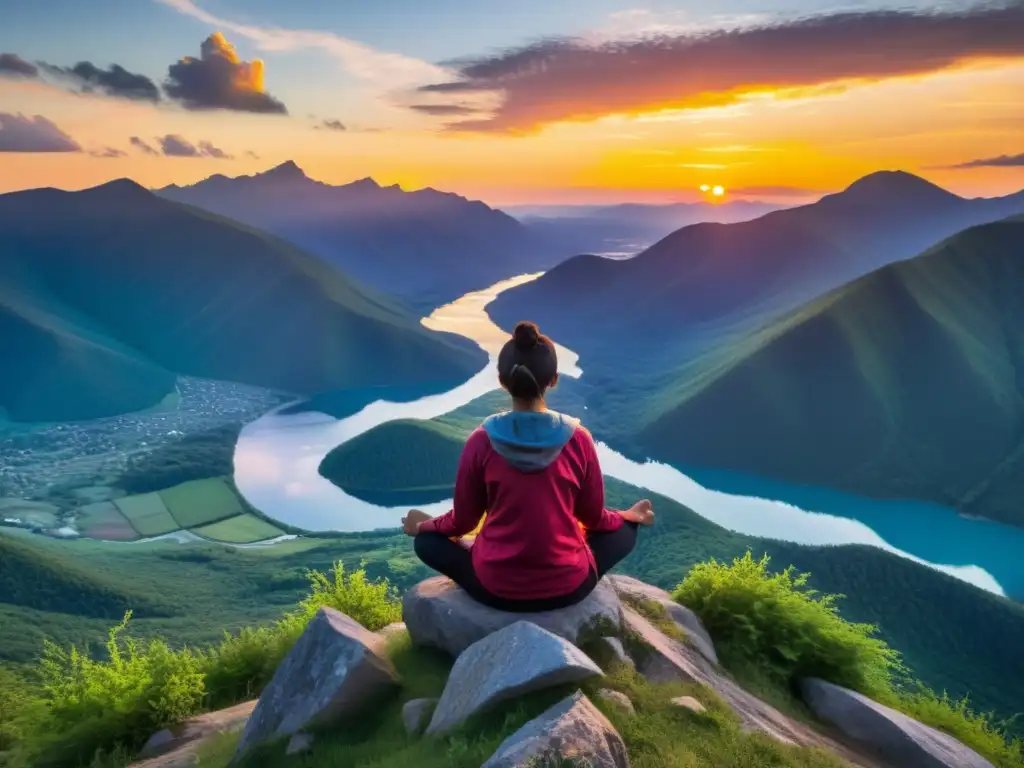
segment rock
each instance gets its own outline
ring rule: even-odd
[[[404,622],[397,622],[388,625],[377,631],[377,633],[386,639],[390,639],[392,636],[408,631]]]
[[[528,621],[575,644],[582,630],[600,624],[614,634],[621,625],[621,603],[615,591],[606,579],[601,580],[591,595],[577,605],[565,609],[540,613],[509,613],[493,609],[476,602],[446,577],[434,577],[420,583],[406,593],[403,599],[403,617],[414,644],[439,648],[456,657],[472,644],[503,628],[520,621]]]
[[[641,615],[626,606],[624,610],[624,624],[645,647],[644,655],[635,654],[638,671],[646,678],[654,682],[694,682],[705,686],[716,692],[739,717],[742,729],[748,732],[762,732],[782,743],[827,749],[855,765],[876,765],[877,761],[871,760],[802,723],[789,718],[770,705],[744,690],[730,679],[693,647],[669,638]]]
[[[310,751],[312,748],[314,738],[311,734],[299,732],[293,735],[289,741],[286,750],[286,756],[292,756]]]
[[[402,717],[406,732],[410,735],[417,735],[421,733],[428,720],[428,716],[438,700],[431,698],[422,698],[408,701],[402,708]]]
[[[599,667],[585,654],[569,642],[534,624],[521,620],[492,634],[470,646],[456,660],[426,732],[431,735],[447,732],[474,714],[502,701],[545,688],[603,675]]]
[[[674,601],[668,592],[628,576],[614,575],[608,577],[616,591],[622,596],[629,596],[636,599],[649,600],[656,602],[666,610],[672,620],[684,630],[692,643],[708,660],[717,665],[719,662],[712,638],[697,615],[690,609]]]
[[[385,653],[385,640],[338,611],[325,607],[319,610],[277,669],[271,681],[263,692],[242,736],[236,756],[267,740],[291,735],[310,726],[339,720],[354,714],[364,713],[398,684],[397,674]]]
[[[682,696],[671,699],[671,703],[677,706],[685,708],[697,713],[702,713],[706,712],[706,707],[699,701],[695,698],[690,696]]]
[[[629,768],[629,760],[625,745],[614,727],[583,693],[579,691],[527,723],[502,743],[494,755],[483,764],[482,768],[532,768],[541,766],[562,764],[559,760],[575,760],[577,764],[591,768]]]
[[[204,714],[190,719],[181,724],[154,734],[143,749],[146,754],[139,754],[143,761],[135,764],[133,768],[179,768],[196,764],[198,747],[207,739],[216,734],[234,732],[242,729],[258,703],[253,700],[227,709]],[[167,741],[166,734],[171,735],[171,740]]]
[[[875,749],[896,768],[994,768],[991,763],[954,738],[874,701],[864,695],[819,679],[810,679],[800,682],[804,700],[816,715],[832,723],[847,735]]]
[[[176,738],[170,729],[164,729],[152,735],[147,741],[139,753],[139,758],[145,759],[162,754],[172,749]]]
[[[630,699],[625,694],[611,689],[604,688],[597,691],[597,696],[601,699],[627,710],[630,714],[635,714],[635,709]]]
[[[630,667],[635,667],[634,661],[630,658],[623,645],[620,639],[615,637],[603,637],[600,642],[606,646],[618,661],[625,664]]]

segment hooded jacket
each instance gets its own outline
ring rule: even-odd
[[[596,566],[586,540],[586,531],[615,531],[624,523],[621,515],[605,509],[603,479],[593,439],[577,420],[553,411],[534,412],[514,411],[491,416],[468,437],[457,471],[453,510],[420,526],[420,533],[437,533],[451,538],[463,536],[476,529],[486,511],[487,516],[472,548],[473,567],[482,585],[493,594],[506,599],[534,600],[568,595],[580,587]]]

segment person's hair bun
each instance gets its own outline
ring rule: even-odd
[[[536,324],[531,322],[519,322],[515,328],[513,334],[514,342],[517,349],[525,351],[535,347],[539,342],[541,334]]]

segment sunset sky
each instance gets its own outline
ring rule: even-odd
[[[338,184],[364,177],[409,188],[432,186],[496,204],[698,200],[703,185],[726,187],[725,199],[804,200],[841,188],[872,170],[903,168],[969,197],[1004,194],[1024,188],[1024,1],[979,4],[856,0],[834,5],[812,0],[486,0],[374,0],[370,2],[311,0],[14,0],[0,8],[0,192],[40,186],[77,189],[126,175],[148,186],[191,183],[214,173],[245,175],[293,159],[313,178]]]

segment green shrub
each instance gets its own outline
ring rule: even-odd
[[[373,631],[400,619],[401,607],[396,593],[387,581],[369,582],[362,568],[348,575],[339,561],[329,574],[309,572],[310,592],[294,610],[269,627],[247,628],[234,635],[227,633],[218,645],[198,652],[188,648],[173,650],[160,639],[143,644],[126,635],[131,612],[108,635],[105,660],[96,660],[73,646],[67,650],[47,642],[38,670],[42,683],[36,710],[27,721],[24,745],[19,748],[21,764],[40,768],[87,765],[101,766],[123,764],[122,756],[133,754],[152,733],[206,709],[227,706],[258,695],[315,613],[324,605],[336,608]],[[8,721],[4,714],[22,701],[11,695],[0,696],[0,737],[16,745],[21,721]]]
[[[937,695],[910,676],[896,651],[875,636],[876,626],[845,621],[835,608],[839,595],[822,595],[806,586],[810,574],[797,574],[792,566],[777,574],[768,571],[769,556],[754,561],[749,551],[730,565],[713,560],[695,565],[672,596],[696,612],[713,638],[723,663],[751,690],[779,706],[800,679],[814,676],[857,691],[955,737],[1002,768],[1020,768],[1024,763],[1024,743],[1006,736],[1008,729],[995,725],[990,715],[972,712],[966,699],[958,701]]]
[[[32,766],[65,766],[86,762],[120,746],[137,747],[142,740],[155,731],[184,719],[200,710],[204,699],[204,680],[200,657],[188,650],[173,651],[162,641],[155,639],[144,645],[123,634],[131,615],[129,611],[120,624],[111,629],[105,647],[108,659],[101,661],[94,660],[74,647],[67,651],[48,641],[39,667],[45,709],[36,721],[27,739]]]
[[[878,629],[874,625],[848,622],[840,616],[835,605],[840,596],[820,595],[805,586],[810,574],[796,574],[792,566],[777,574],[769,572],[767,555],[755,561],[749,552],[729,565],[712,560],[695,566],[675,591],[674,598],[695,611],[715,640],[720,654],[738,664],[754,664],[785,685],[806,677],[817,677],[873,696],[889,691],[892,675],[904,671],[898,653],[874,635]]]

